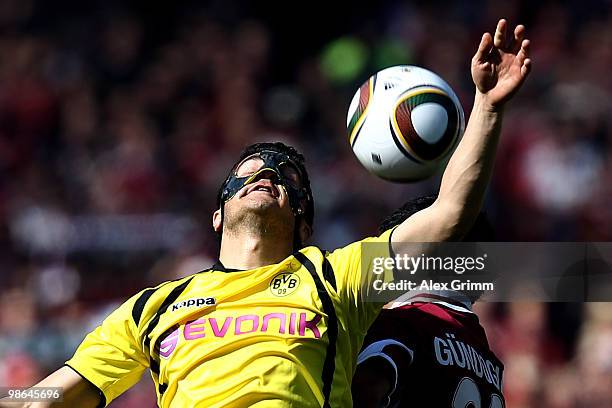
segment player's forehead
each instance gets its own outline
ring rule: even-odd
[[[238,176],[246,175],[260,169],[265,164],[271,165],[276,167],[280,167],[284,174],[292,178],[301,179],[301,172],[298,166],[288,155],[277,152],[264,150],[264,151],[254,153],[247,156],[237,163],[234,170]]]
[[[234,170],[238,173],[243,170],[256,170],[260,168],[264,164],[264,160],[259,154],[255,153],[246,157],[236,164]]]

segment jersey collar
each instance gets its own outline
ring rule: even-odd
[[[426,290],[424,291],[413,291],[405,293],[392,302],[388,308],[393,309],[412,303],[419,302],[425,302],[441,304],[455,310],[473,313],[472,310],[472,303],[467,296],[457,291],[451,290],[446,290],[430,291]]]
[[[211,268],[211,270],[216,271],[228,272],[232,272],[245,271],[242,269],[226,268],[222,263],[221,261],[217,259],[217,261],[215,262]]]

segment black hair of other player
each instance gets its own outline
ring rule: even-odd
[[[308,192],[304,214],[296,216],[295,224],[296,226],[296,233],[294,237],[294,245],[296,250],[302,247],[304,244],[299,238],[297,232],[297,227],[302,217],[312,229],[314,217],[314,201],[312,197],[312,192],[309,177],[305,165],[305,157],[293,147],[280,142],[262,142],[249,145],[241,152],[239,157],[232,167],[226,179],[221,185],[217,193],[216,202],[217,208],[221,208],[224,203],[222,199],[224,187],[228,178],[230,177],[236,166],[240,163],[247,157],[263,151],[269,151],[286,154],[297,167],[300,173],[302,187]],[[222,234],[222,230],[216,234],[220,244]]]
[[[378,228],[379,234],[402,223],[405,220],[417,212],[422,210],[432,205],[437,200],[437,194],[418,197],[407,202],[384,219],[380,224]],[[495,241],[495,234],[494,229],[485,212],[481,211],[478,215],[472,227],[461,241],[466,242],[491,242]],[[463,292],[473,303],[482,296],[483,292],[479,291],[471,291],[469,292]]]

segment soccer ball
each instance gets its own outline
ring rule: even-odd
[[[415,66],[402,65],[387,68],[370,77],[356,92],[349,107],[347,119],[347,126],[350,144],[357,158],[368,171],[386,180],[401,182],[416,181],[429,177],[445,165],[463,133],[465,125],[464,113],[459,100],[449,85],[438,75],[426,69]]]

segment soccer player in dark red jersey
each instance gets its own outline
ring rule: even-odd
[[[435,291],[414,291],[387,305],[369,330],[358,363],[352,386],[354,407],[411,407],[504,408],[502,389],[503,365],[490,349],[485,332],[472,308],[472,304],[478,298],[479,293],[467,293],[450,290]],[[389,216],[380,226],[380,230],[388,230],[434,202],[435,195],[412,200]],[[464,242],[492,241],[493,231],[485,216],[481,213],[469,233],[464,238]]]

